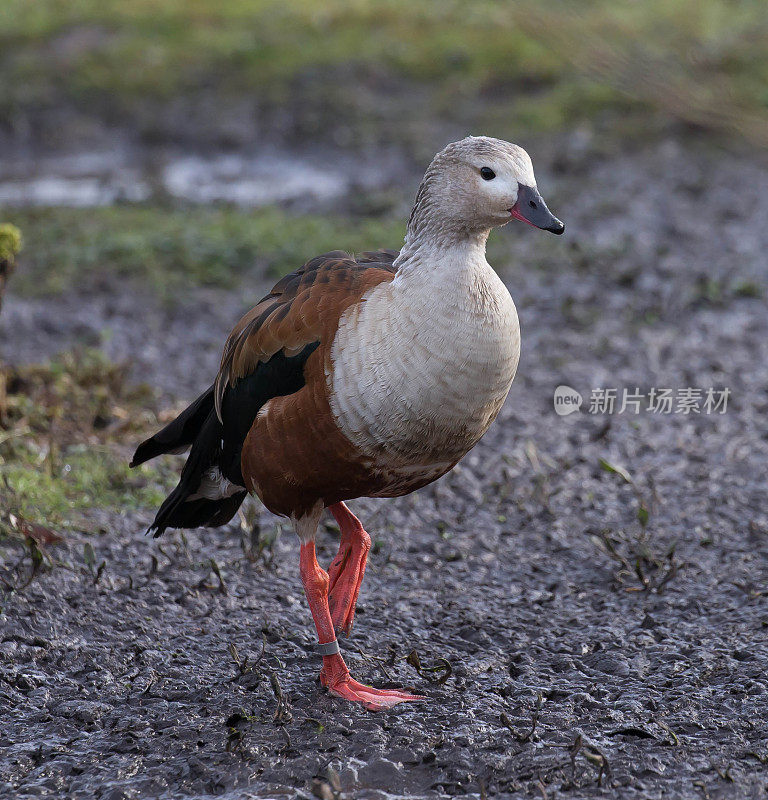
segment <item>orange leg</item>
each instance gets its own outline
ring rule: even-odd
[[[399,703],[422,699],[418,696],[397,690],[381,690],[366,686],[352,679],[338,648],[328,603],[329,575],[317,564],[314,540],[302,542],[300,554],[300,571],[306,594],[318,634],[319,650],[330,653],[323,655],[323,665],[320,676],[321,683],[333,694],[354,702],[361,702],[368,710],[379,710],[391,707]]]
[[[329,603],[332,620],[337,631],[342,631],[346,636],[350,634],[354,618],[355,610],[371,545],[371,539],[359,520],[351,512],[344,503],[340,502],[329,507],[339,525],[341,534],[339,550],[329,568],[330,588]]]

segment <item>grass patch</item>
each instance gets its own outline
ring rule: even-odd
[[[25,249],[13,282],[14,290],[27,294],[47,294],[77,287],[98,286],[99,282],[116,278],[140,281],[143,286],[165,296],[190,286],[235,287],[248,274],[279,276],[296,269],[315,254],[334,249],[358,251],[385,246],[400,248],[405,230],[405,221],[388,218],[356,220],[343,217],[312,215],[297,216],[276,208],[245,210],[228,207],[201,207],[117,206],[93,209],[47,208],[8,210],[7,217],[24,232]]]
[[[149,388],[128,385],[125,366],[112,364],[97,350],[70,352],[45,365],[16,368],[0,364],[0,537],[21,530],[19,520],[60,530],[75,527],[88,527],[99,512],[151,507],[162,501],[170,476],[151,466],[129,471],[127,464],[132,447],[161,421],[156,402]]]
[[[278,278],[300,266],[314,256],[337,248],[355,253],[380,248],[400,249],[405,234],[406,214],[388,212],[384,216],[359,218],[337,215],[297,215],[273,206],[251,211],[231,206],[120,206],[86,209],[61,207],[8,209],[7,216],[23,231],[24,248],[11,283],[14,292],[28,296],[47,296],[70,290],[114,289],[116,280],[124,292],[140,286],[173,305],[191,287],[237,288],[247,284],[248,279]],[[532,236],[526,263],[542,270],[557,269],[566,253],[584,258],[572,245],[554,236]],[[507,231],[491,235],[488,246],[488,261],[500,271],[508,266],[514,253]],[[604,256],[593,253],[591,262]]]
[[[280,106],[332,102],[348,117],[358,105],[358,118],[392,112],[371,107],[366,92],[395,77],[429,87],[427,106],[408,113],[425,115],[436,107],[461,112],[464,103],[478,96],[509,123],[539,129],[573,123],[605,109],[624,111],[630,102],[694,124],[740,131],[764,142],[768,84],[767,17],[762,0],[677,0],[558,2],[500,4],[494,0],[432,2],[407,0],[294,0],[288,3],[269,0],[83,0],[8,0],[0,5],[0,116],[11,121],[23,110],[72,103],[112,118],[134,114],[147,103],[204,92],[221,99],[249,96]]]
[[[45,296],[73,289],[86,290],[105,286],[114,289],[115,280],[125,282],[124,291],[137,286],[154,293],[170,304],[179,299],[191,287],[216,287],[230,289],[243,286],[249,277],[276,279],[296,269],[315,255],[336,249],[358,253],[383,247],[397,250],[402,246],[407,216],[401,213],[369,218],[353,218],[337,215],[296,215],[274,206],[250,211],[230,206],[201,206],[181,207],[121,205],[89,209],[58,207],[44,208],[8,209],[7,217],[24,233],[24,248],[11,284],[14,291],[26,296]],[[565,249],[574,247],[551,236],[536,236],[530,244],[533,250],[527,262],[543,270],[558,268]],[[495,233],[488,243],[489,262],[500,271],[508,265],[512,254],[508,233]]]

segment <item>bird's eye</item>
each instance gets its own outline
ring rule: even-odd
[[[496,176],[495,172],[491,168],[487,167],[482,167],[480,170],[481,177],[485,180],[489,181],[495,178]]]

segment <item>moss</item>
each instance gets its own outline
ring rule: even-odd
[[[5,223],[0,225],[0,261],[13,263],[17,254],[21,251],[22,245],[22,240],[21,233],[17,227],[13,225]]]

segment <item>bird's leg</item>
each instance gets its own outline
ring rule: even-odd
[[[340,539],[338,551],[328,568],[329,580],[329,592],[332,592],[335,585],[339,577],[347,564],[351,551],[351,540],[350,529],[345,525],[339,524],[340,530]],[[336,506],[331,506],[332,511]]]
[[[371,545],[371,538],[359,521],[342,501],[329,507],[339,525],[341,534],[339,550],[329,568],[330,584],[329,604],[334,627],[348,636],[351,631],[357,602]]]
[[[318,514],[311,537],[306,536],[307,528],[296,521],[296,529],[302,541],[300,555],[300,573],[317,631],[319,644],[318,648],[323,655],[323,665],[320,676],[321,683],[333,694],[351,701],[362,703],[368,710],[381,710],[402,702],[423,699],[415,695],[397,690],[381,690],[366,686],[352,679],[338,648],[328,603],[329,576],[319,565],[316,558],[314,536]]]

